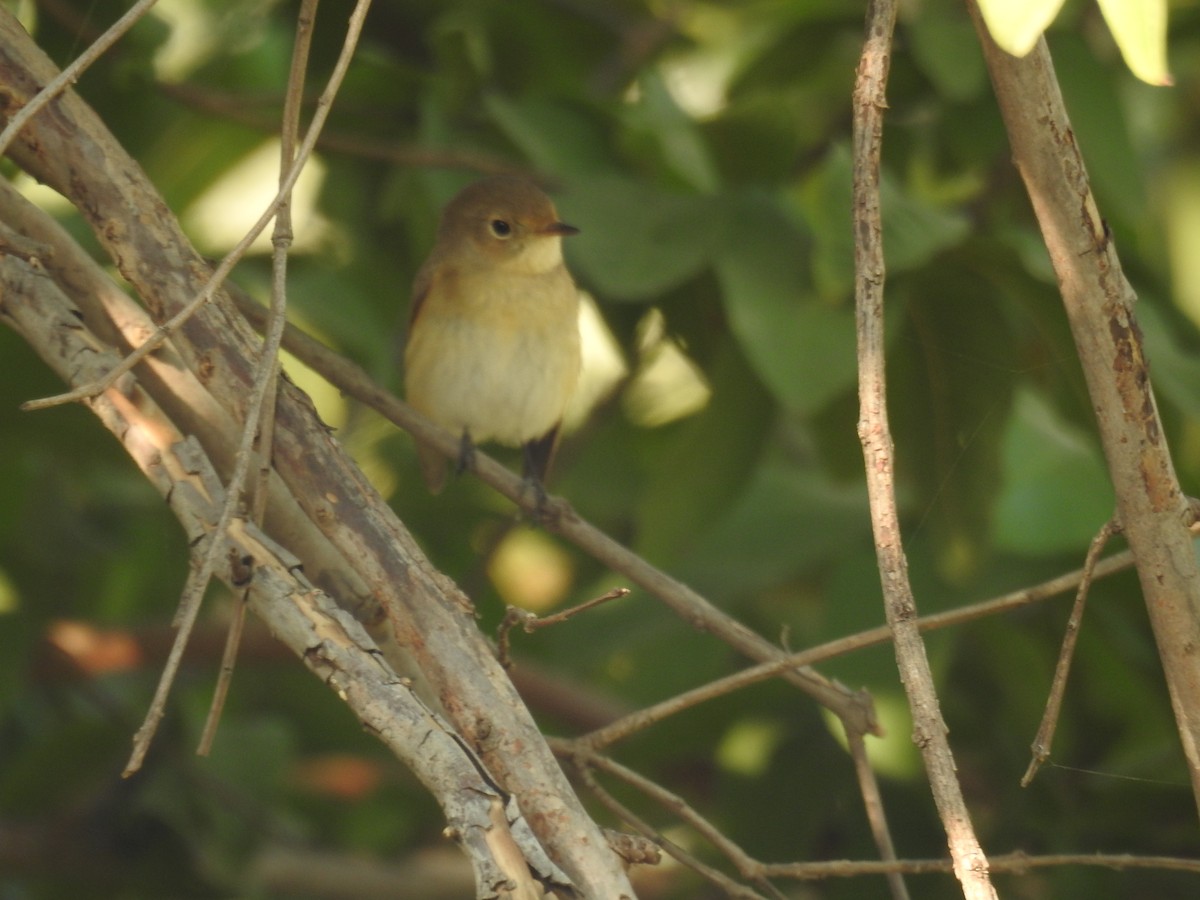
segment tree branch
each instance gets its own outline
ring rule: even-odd
[[[885,92],[896,13],[895,0],[870,0],[867,16],[867,35],[858,70],[854,94],[854,222],[860,414],[858,432],[863,448],[871,516],[887,620],[893,635],[898,666],[913,718],[914,740],[922,754],[933,797],[946,832],[954,869],[968,900],[996,897],[988,875],[987,861],[975,835],[959,783],[929,663],[916,621],[917,612],[907,572],[894,491],[894,446],[887,421],[883,291],[885,276],[879,189]]]
[[[407,765],[442,805],[450,834],[465,848],[475,870],[478,898],[497,898],[531,876],[513,865],[513,859],[527,861],[547,884],[565,886],[570,879],[548,859],[509,795],[489,777],[482,763],[444,721],[423,706],[406,683],[386,664],[362,626],[301,574],[301,562],[246,519],[234,519],[227,528],[220,527],[225,494],[213,467],[195,438],[186,438],[131,376],[89,401],[90,408],[116,436],[180,520],[193,546],[206,542],[218,544],[213,572],[235,590],[248,590],[252,608],[293,652],[355,711],[363,725],[373,732]],[[0,258],[0,313],[68,384],[86,383],[119,358],[83,325],[56,284],[38,264],[7,256]],[[504,850],[519,847],[516,856]]]
[[[397,643],[410,651],[466,745],[477,751],[499,784],[519,799],[521,809],[547,849],[584,896],[614,898],[634,895],[620,862],[580,804],[536,726],[474,623],[470,602],[428,563],[415,541],[316,417],[303,394],[285,383],[277,403],[275,469],[291,498],[283,507],[268,509],[267,526],[271,537],[285,547],[293,530],[304,534],[313,525],[343,561],[327,573],[342,608],[383,607]],[[86,105],[71,92],[52,102],[17,135],[10,152],[26,170],[74,202],[119,270],[159,322],[179,312],[206,287],[211,270],[186,239],[170,211],[139,168]],[[181,361],[236,424],[244,420],[259,341],[220,291],[181,326],[171,342]],[[52,64],[8,12],[0,9],[0,114],[11,116],[56,74]],[[228,476],[236,432],[219,434],[206,427],[214,448],[205,447],[222,477]],[[180,431],[193,433],[187,404],[178,404]]]
[[[1121,268],[1112,237],[1095,203],[1085,166],[1063,102],[1047,46],[1042,39],[1025,59],[1016,59],[1000,49],[991,38],[974,2],[969,3],[1018,169],[1024,181],[1056,274],[1069,323],[1085,376],[1117,501],[1117,519],[1133,554],[1164,670],[1196,801],[1200,807],[1200,653],[1200,573],[1189,533],[1189,502],[1180,489],[1154,399],[1140,330],[1134,312],[1135,295]]]

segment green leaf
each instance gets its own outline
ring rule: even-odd
[[[681,577],[713,596],[746,595],[756,593],[796,577],[807,569],[834,559],[856,541],[869,541],[870,521],[865,488],[859,483],[841,486],[819,471],[774,463],[761,467],[734,507],[718,520],[689,557],[680,563]]]
[[[613,170],[605,149],[606,140],[602,124],[588,116],[582,108],[548,100],[534,99],[515,100],[494,91],[484,96],[483,103],[493,121],[537,169],[565,176],[586,173],[590,175]]]
[[[1114,500],[1105,466],[1094,442],[1062,418],[1038,395],[1027,389],[1018,391],[1013,414],[1003,441],[1002,490],[995,509],[995,533],[998,546],[1023,555],[1048,555],[1085,548],[1095,533],[1114,512]]]
[[[1001,463],[1001,441],[1011,410],[1014,376],[1013,360],[1020,348],[1002,304],[987,278],[980,278],[979,258],[968,249],[947,255],[935,269],[925,269],[892,283],[888,306],[903,306],[905,316],[890,347],[888,399],[900,473],[908,500],[903,508],[914,516],[916,534],[928,532],[935,547],[931,553],[942,576],[958,583],[976,573],[987,554],[991,532],[990,511],[997,495]]]
[[[978,96],[988,81],[986,68],[973,27],[967,18],[945,14],[943,10],[930,10],[926,6],[922,13],[909,23],[906,31],[909,36],[914,60],[942,95],[950,100],[961,101]]]
[[[713,393],[708,407],[669,430],[661,445],[657,447],[638,505],[639,539],[635,549],[652,559],[669,559],[708,522],[720,516],[730,504],[737,501],[760,457],[775,416],[775,407],[732,340],[727,338],[709,367]]]
[[[670,174],[690,187],[704,191],[714,191],[718,184],[716,168],[708,148],[701,136],[697,122],[681,110],[667,89],[660,74],[652,70],[639,81],[638,102],[627,107],[624,118],[631,144],[649,144],[654,155],[659,157]]]
[[[808,239],[775,201],[764,195],[750,194],[724,199],[718,216],[726,226],[716,270],[731,328],[757,372],[784,406],[796,412],[811,413],[854,383],[856,372],[854,318],[853,309],[823,304],[814,295],[804,258]]]
[[[1022,57],[1029,53],[1045,30],[1057,15],[1063,4],[1063,0],[978,0],[978,5],[991,36],[1002,49],[1015,56]]]
[[[693,277],[708,264],[716,229],[711,199],[700,196],[664,192],[640,181],[603,174],[572,182],[558,199],[564,219],[581,228],[583,233],[567,242],[570,267],[607,300],[649,300]]]
[[[1173,83],[1167,65],[1167,0],[1098,0],[1101,10],[1128,67],[1140,79],[1154,85],[1169,85]]]
[[[853,170],[849,150],[843,145],[838,145],[831,151],[813,179],[805,187],[802,202],[815,236],[813,264],[814,277],[823,294],[843,295],[852,289],[854,274],[854,236],[851,208]],[[884,172],[880,184],[885,258],[890,275],[917,268],[926,263],[938,253],[962,241],[969,234],[970,226],[965,215],[926,202],[908,192]]]

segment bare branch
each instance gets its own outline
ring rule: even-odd
[[[139,768],[155,731],[202,601],[204,591],[212,575],[221,540],[241,502],[243,488],[255,456],[254,449],[264,408],[274,405],[274,387],[279,344],[285,319],[283,308],[272,308],[273,318],[255,368],[239,444],[232,473],[225,491],[225,501],[215,529],[204,544],[197,565],[190,570],[177,615],[178,635],[143,725],[138,731],[133,753],[125,771],[126,777]],[[244,251],[269,220],[290,202],[291,190],[312,151],[313,146],[351,61],[371,0],[358,0],[348,26],[341,53],[320,100],[309,132],[295,159],[286,159],[278,194],[268,209],[239,244]],[[151,338],[113,369],[113,374],[128,371],[149,352],[147,346],[158,347],[171,332],[160,328]],[[282,303],[283,291],[282,280],[287,270],[276,262],[275,294]],[[224,277],[217,268],[207,289],[198,296],[209,298]],[[118,375],[110,374],[99,379],[93,387],[99,387],[111,382]],[[190,317],[200,305],[194,302],[185,307]],[[71,397],[90,388],[85,386],[62,396]],[[176,328],[186,320],[177,315],[173,320]],[[222,264],[232,269],[231,253]],[[285,220],[283,227],[290,235],[290,220]]]
[[[242,491],[237,477],[247,478],[252,461],[258,463],[255,478],[246,487],[250,521],[261,526],[265,512],[273,442],[276,387],[280,368],[278,356],[286,314],[286,284],[288,251],[292,243],[291,190],[284,187],[288,171],[295,165],[305,165],[306,159],[296,159],[296,145],[299,128],[299,116],[318,0],[305,0],[299,12],[281,130],[280,192],[284,197],[275,220],[273,242],[271,309],[255,379],[250,410],[245,423],[226,502],[230,516]],[[197,751],[207,755],[230,684],[234,663],[244,624],[246,603],[238,603],[234,609],[218,681]],[[357,39],[347,35],[343,56],[348,61]]]
[[[22,410],[33,411],[85,399],[105,390],[160,346],[203,306],[210,302],[236,264],[240,261],[255,239],[274,218],[290,194],[312,152],[353,55],[371,0],[358,0],[351,16],[341,52],[325,89],[320,98],[306,136],[275,197],[243,237],[225,257],[207,279],[202,288],[177,312],[116,366],[90,384],[83,385],[63,394],[22,403]]]
[[[190,536],[207,535],[223,549],[215,557],[214,573],[236,589],[248,578],[252,606],[276,634],[359,715],[361,721],[410,767],[442,805],[449,824],[448,831],[465,849],[476,872],[477,898],[493,898],[512,888],[511,870],[497,855],[497,847],[512,844],[546,884],[567,886],[571,880],[549,859],[510,797],[489,776],[484,765],[446,723],[419,702],[404,680],[388,667],[362,626],[301,575],[299,562],[251,523],[239,518],[224,529],[217,528],[225,504],[219,481],[197,440],[186,438],[131,378],[89,401],[91,409],[120,440],[141,470],[166,500]],[[114,354],[82,324],[55,283],[38,268],[14,257],[0,258],[0,297],[4,316],[67,382],[86,381],[114,362]]]
[[[956,874],[968,900],[996,897],[988,876],[987,861],[974,832],[959,783],[927,656],[916,622],[917,611],[907,573],[894,491],[894,448],[889,429],[886,400],[884,321],[884,261],[879,186],[885,92],[896,13],[895,0],[870,0],[865,39],[854,90],[854,222],[860,414],[858,432],[863,448],[871,516],[887,621],[892,630],[898,666],[913,719],[914,739],[920,749],[937,809],[946,832]]]
[[[969,3],[1017,166],[1027,190],[1057,276],[1067,316],[1085,376],[1116,496],[1117,516],[1133,555],[1161,658],[1197,804],[1200,808],[1200,654],[1200,571],[1187,528],[1191,520],[1190,503],[1180,489],[1153,394],[1140,330],[1134,311],[1135,295],[1121,268],[1112,237],[1096,205],[1080,149],[1065,108],[1044,39],[1022,60],[1002,51],[991,38],[974,2]]]
[[[429,564],[414,540],[292,386],[284,384],[278,397],[274,463],[281,486],[279,507],[274,489],[266,520],[272,537],[290,548],[294,536],[307,543],[341,605],[375,618],[372,623],[391,632],[390,641],[406,649],[431,685],[462,738],[479,753],[500,784],[520,801],[523,813],[555,859],[583,893],[609,898],[633,896],[627,875],[577,798],[475,623],[468,600]],[[210,282],[210,269],[181,232],[176,220],[140,169],[81,99],[68,92],[53,107],[54,115],[34,117],[9,150],[17,162],[75,204],[129,284],[159,321],[181,312]],[[171,342],[182,363],[237,423],[244,420],[258,342],[221,291],[190,316]],[[53,66],[9,13],[0,6],[0,76],[9,110],[19,107],[56,73]],[[237,434],[203,427],[223,476],[231,469]],[[190,427],[188,408],[176,410]]]

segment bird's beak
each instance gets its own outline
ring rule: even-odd
[[[555,235],[564,237],[578,234],[580,230],[576,227],[558,221],[554,221],[539,231],[545,235]]]

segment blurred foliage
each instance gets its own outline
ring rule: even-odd
[[[802,648],[883,622],[857,439],[849,191],[850,96],[864,7],[833,0],[639,2],[377,0],[299,213],[289,295],[296,320],[398,389],[393,360],[411,277],[430,246],[439,206],[475,173],[461,161],[535,171],[555,181],[562,217],[583,229],[567,248],[579,285],[596,298],[619,361],[593,368],[607,392],[563,445],[553,485],[586,516],[769,637]],[[98,660],[86,652],[100,637],[153,636],[167,624],[187,566],[185,543],[164,505],[84,409],[18,414],[17,403],[60,388],[14,333],[0,329],[0,447],[0,898],[271,896],[254,863],[278,845],[394,859],[441,840],[437,807],[329,693],[291,661],[249,646],[211,759],[192,757],[216,670],[215,656],[197,651],[143,774],[122,782],[123,756],[157,678],[155,661],[126,653]],[[1113,502],[1087,397],[1046,255],[1011,160],[973,32],[961,2],[909,3],[896,37],[885,143],[890,402],[912,580],[922,612],[959,606],[1075,569]],[[1194,853],[1196,812],[1135,577],[1125,573],[1095,587],[1050,767],[1027,791],[1018,788],[1068,612],[1065,599],[928,637],[962,781],[988,851]],[[1070,4],[1047,35],[1103,211],[1136,289],[1165,428],[1186,491],[1200,494],[1200,155],[1200,11],[1177,3],[1169,33],[1174,89],[1150,88],[1129,74],[1094,4]],[[273,191],[270,161],[298,3],[269,0],[164,0],[77,85],[213,255],[257,217],[256,192],[229,188],[230,173]],[[686,797],[750,852],[771,861],[874,856],[851,766],[832,728],[804,696],[771,683],[692,711],[616,748],[617,757]],[[571,547],[529,537],[508,506],[468,477],[433,499],[420,486],[410,439],[289,366],[437,564],[470,591],[489,630],[508,602],[556,607],[598,595],[616,579]],[[741,665],[733,653],[639,593],[515,645],[519,655],[629,706],[655,701]],[[892,653],[882,646],[830,662],[824,672],[873,692],[891,724],[888,740],[872,742],[901,856],[943,857],[946,846],[911,742]],[[1195,877],[1073,868],[996,879],[1010,897],[1194,897]],[[116,10],[85,0],[10,4],[60,66],[81,50]],[[340,46],[347,4],[326,3],[319,16],[310,85],[314,97]],[[795,897],[883,896],[881,881],[827,881]],[[263,296],[269,263],[261,252],[238,267],[236,281]],[[619,791],[676,839],[712,855],[663,811]],[[956,897],[950,877],[913,878],[915,897]],[[685,876],[650,896],[716,896]],[[214,596],[208,621],[218,633],[226,600]],[[35,192],[82,236],[79,218]],[[547,727],[572,734],[581,727],[560,713]]]

